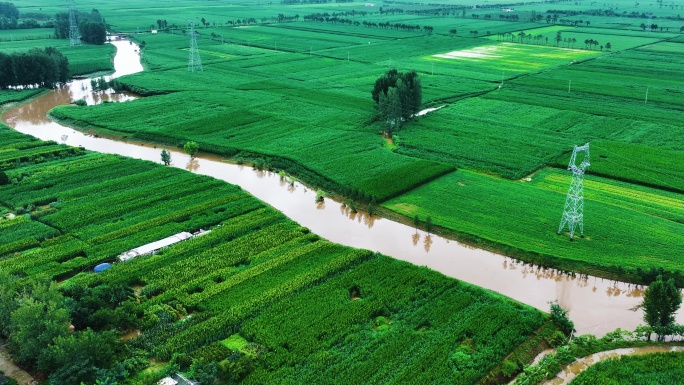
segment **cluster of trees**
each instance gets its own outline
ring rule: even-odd
[[[383,130],[385,135],[390,136],[402,127],[404,123],[412,119],[415,113],[420,110],[422,99],[422,90],[421,83],[416,72],[412,71],[405,73],[392,69],[376,80],[372,93],[372,98],[376,102],[378,115],[383,124]]]
[[[81,35],[81,40],[92,44],[96,44],[100,45],[106,43],[106,32],[107,30],[105,20],[96,8],[89,13],[77,12],[75,16],[79,27],[79,31]],[[55,15],[54,26],[54,37],[60,39],[64,39],[69,38],[70,28],[69,13],[59,13]]]
[[[4,273],[0,273],[0,334],[7,339],[8,346],[15,359],[23,366],[47,374],[51,385],[71,385],[83,382],[90,384],[118,377],[125,371],[125,367],[116,368],[116,357],[121,354],[121,345],[115,332],[107,331],[97,332],[88,326],[88,319],[98,319],[102,325],[110,325],[113,317],[125,319],[136,316],[126,308],[121,308],[122,302],[127,299],[130,289],[102,286],[97,291],[80,289],[82,295],[78,298],[66,297],[56,288],[56,284],[38,280],[29,281],[16,278]]]
[[[0,2],[0,30],[20,29],[39,28],[42,26],[30,15],[23,15],[23,20],[19,21],[21,15],[19,11],[13,3],[9,2]]]
[[[519,21],[519,15],[515,14],[505,13],[507,14],[500,14],[499,16],[499,20],[504,21],[510,21],[514,22]]]
[[[36,47],[25,53],[17,53],[7,54],[0,52],[0,89],[6,89],[11,87],[24,86],[54,87],[55,84],[68,81],[69,71],[67,58],[53,47],[47,47],[42,50]]]
[[[117,79],[112,79],[108,82],[104,77],[95,78],[91,79],[90,84],[91,82],[91,88],[96,91],[98,90],[103,91],[111,88],[116,91],[120,91],[124,89],[124,85]]]

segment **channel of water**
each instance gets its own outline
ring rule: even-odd
[[[499,293],[547,312],[551,301],[556,301],[569,312],[579,334],[592,334],[600,336],[619,327],[632,330],[642,322],[643,313],[639,308],[644,287],[595,277],[572,277],[550,269],[527,265],[519,261],[423,232],[402,224],[361,212],[354,214],[340,203],[327,198],[323,204],[315,204],[315,192],[298,183],[292,186],[280,180],[278,175],[224,162],[220,159],[201,156],[192,160],[178,149],[119,141],[91,136],[50,120],[46,115],[51,108],[84,98],[90,105],[104,101],[131,102],[136,95],[91,91],[89,79],[74,81],[30,102],[16,106],[3,114],[2,120],[17,131],[45,140],[53,140],[99,152],[122,155],[161,163],[160,154],[163,147],[172,154],[173,166],[210,176],[235,184],[279,210],[292,219],[330,241],[354,247],[368,249],[418,265],[423,265],[447,275]],[[111,77],[118,77],[142,71],[138,47],[127,41],[114,41],[117,51],[114,61],[115,72]],[[684,311],[677,313],[677,322],[684,323]]]

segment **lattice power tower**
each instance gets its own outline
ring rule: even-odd
[[[202,65],[197,45],[197,39],[195,31],[195,27],[194,22],[190,21],[190,47],[189,56],[188,71],[190,72],[203,71]]]
[[[576,227],[579,227],[580,234],[583,235],[584,194],[584,174],[587,167],[590,166],[590,160],[589,143],[582,146],[575,146],[567,169],[573,171],[573,177],[569,188],[564,207],[564,211],[562,217],[558,230],[558,235],[567,225],[571,240],[573,238]],[[579,165],[577,165],[578,155],[581,156],[582,152],[584,157]]]
[[[70,46],[77,46],[81,45],[81,37],[76,19],[76,12],[72,3],[69,7],[69,20],[70,26],[69,30]]]

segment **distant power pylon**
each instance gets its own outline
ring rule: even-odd
[[[582,146],[575,146],[567,169],[573,171],[573,177],[569,188],[564,207],[564,211],[562,217],[558,230],[559,235],[567,224],[571,240],[574,236],[575,228],[579,227],[580,234],[583,235],[584,194],[584,174],[587,167],[590,166],[590,160],[589,143]],[[579,165],[576,164],[578,156],[582,152],[584,157]]]
[[[189,72],[194,72],[203,71],[198,49],[197,45],[197,41],[194,22],[190,21],[190,47],[188,69]]]
[[[81,45],[80,34],[78,26],[76,20],[76,16],[74,6],[72,3],[69,7],[69,19],[70,27],[69,31],[70,45],[73,46],[77,46]]]

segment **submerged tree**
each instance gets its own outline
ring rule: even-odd
[[[569,336],[575,331],[574,324],[569,318],[566,310],[561,307],[556,301],[550,303],[550,317],[553,323],[567,336]]]
[[[167,151],[164,148],[161,153],[161,159],[164,164],[164,165],[169,166],[171,163],[171,154]]]
[[[675,314],[679,308],[682,302],[681,292],[677,288],[672,278],[667,281],[663,281],[662,276],[658,276],[656,280],[651,283],[645,292],[642,307],[644,311],[644,320],[651,326],[658,336],[658,341],[663,341],[665,337],[675,324]]]

